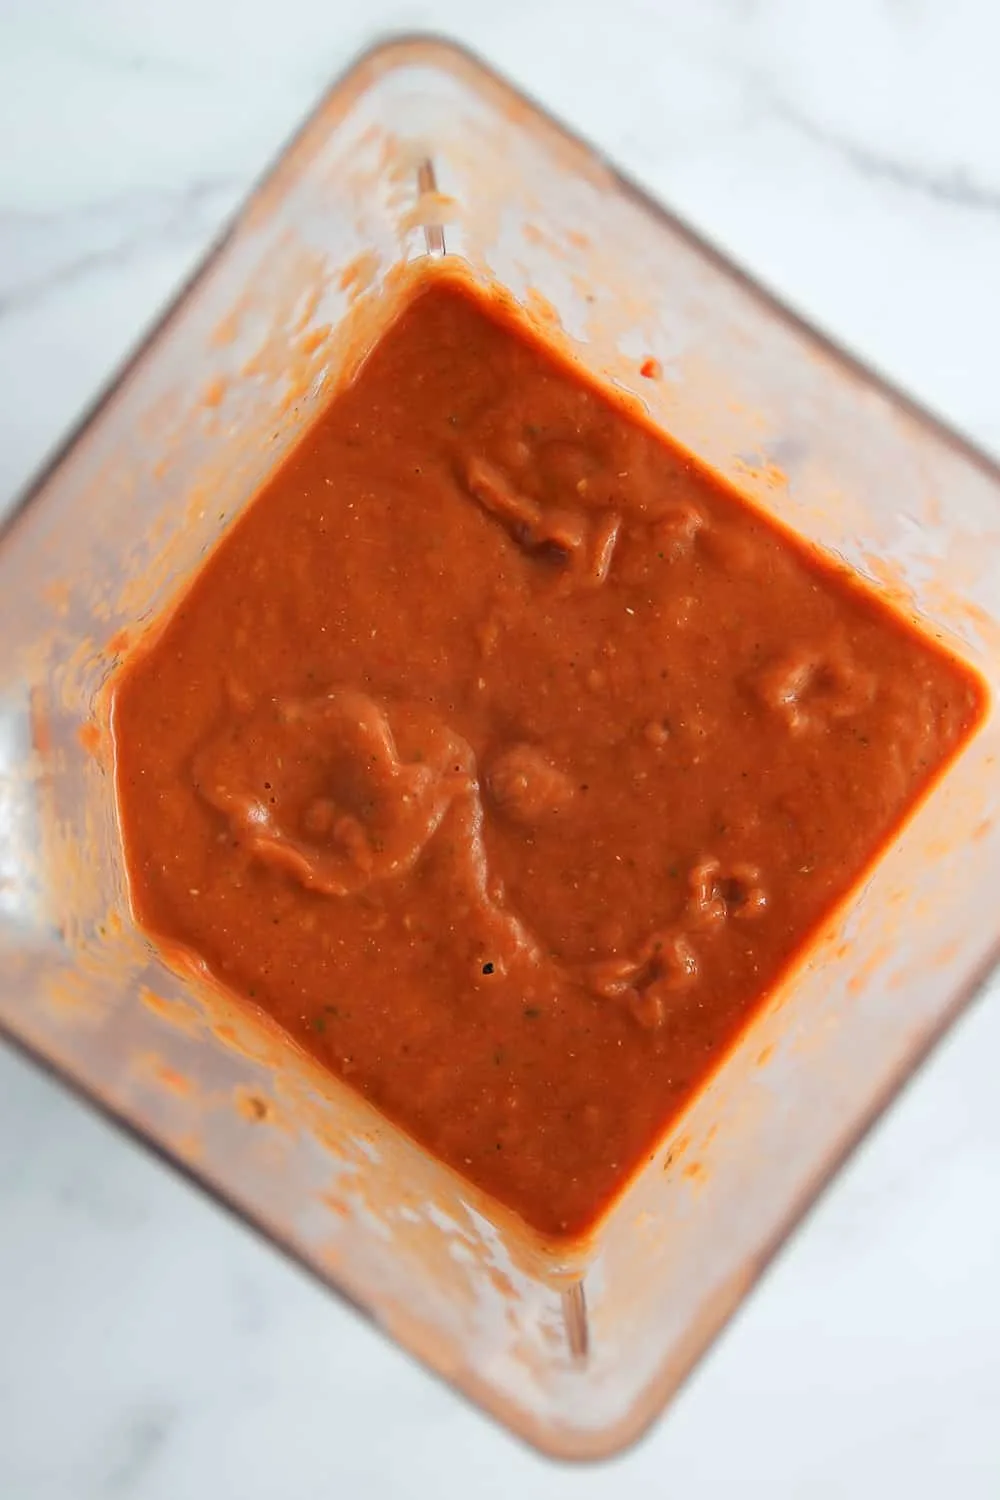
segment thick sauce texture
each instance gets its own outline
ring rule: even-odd
[[[188,952],[430,1149],[551,1238],[573,1238],[588,1230],[712,1069],[834,905],[864,873],[918,797],[974,728],[984,703],[976,677],[840,570],[749,509],[733,490],[558,359],[509,313],[451,276],[425,284],[222,541],[168,619],[123,667],[112,691],[118,796],[134,912],[155,940]]]

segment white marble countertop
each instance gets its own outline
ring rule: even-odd
[[[650,1438],[614,1466],[583,1470],[549,1466],[466,1407],[202,1199],[14,1058],[0,1053],[0,1492],[4,1500],[178,1500],[425,1496],[610,1496],[630,1485],[691,1500],[959,1495],[974,1500],[1000,1495],[1000,1086],[1000,1006],[995,990],[962,1023],[827,1196]],[[379,29],[432,27],[464,38],[586,134],[796,306],[994,452],[1000,451],[997,352],[1000,348],[1000,8],[986,0],[698,0],[369,0],[367,7],[290,0],[0,0],[0,498],[19,485],[137,337],[328,78]]]

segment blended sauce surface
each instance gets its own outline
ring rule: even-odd
[[[134,913],[153,937],[199,956],[224,985],[273,1017],[305,1048],[456,1169],[552,1237],[574,1237],[592,1226],[833,907],[864,872],[929,782],[972,731],[984,707],[978,679],[854,581],[747,507],[731,489],[568,367],[501,307],[441,274],[429,279],[222,541],[160,631],[122,668],[112,696],[118,795]]]

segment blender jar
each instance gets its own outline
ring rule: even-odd
[[[326,97],[142,349],[7,522],[0,537],[0,1031],[190,1174],[502,1422],[550,1453],[579,1458],[606,1455],[633,1438],[660,1409],[832,1171],[976,989],[997,955],[1000,848],[996,708],[901,832],[862,889],[838,911],[585,1245],[547,1246],[194,970],[166,966],[131,919],[117,827],[103,688],[118,659],[166,605],[384,323],[428,258],[460,257],[469,276],[507,289],[554,343],[587,370],[644,401],[653,421],[735,483],[754,504],[855,569],[996,685],[1000,674],[1000,471],[801,323],[569,133],[468,54],[439,39],[392,40],[364,56]],[[655,382],[639,374],[648,359],[663,371]]]

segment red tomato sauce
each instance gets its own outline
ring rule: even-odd
[[[455,277],[436,275],[425,283],[222,540],[160,628],[127,660],[112,688],[117,788],[133,910],[154,941],[187,951],[428,1148],[548,1236],[572,1239],[591,1228],[838,902],[856,884],[981,716],[985,697],[975,674],[879,601],[860,581],[776,527],[698,462],[570,367],[506,311]]]

